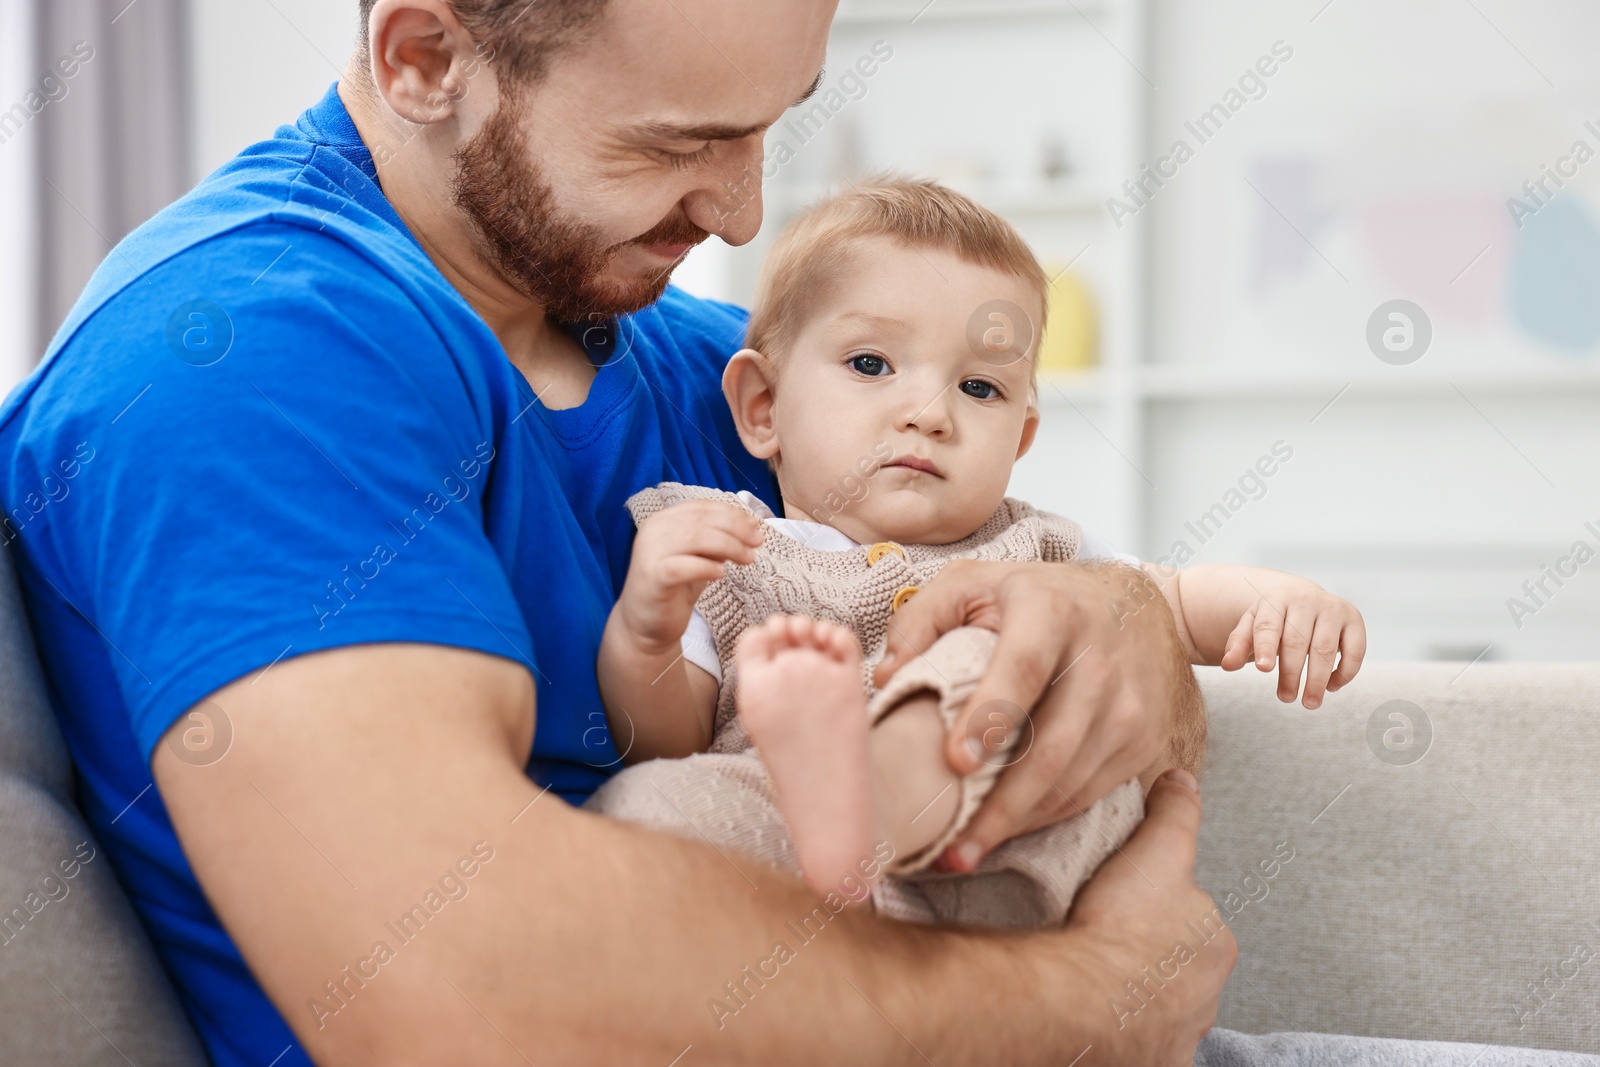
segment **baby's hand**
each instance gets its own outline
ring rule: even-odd
[[[687,501],[657,513],[641,523],[625,584],[616,607],[616,618],[638,645],[651,652],[663,652],[678,646],[696,602],[708,583],[724,576],[727,562],[750,563],[762,541],[761,523],[749,512],[723,501]]]
[[[1303,670],[1305,675],[1303,706],[1310,710],[1320,706],[1324,693],[1337,691],[1352,680],[1359,669],[1366,650],[1366,633],[1362,615],[1352,604],[1306,579],[1290,578],[1259,589],[1260,600],[1245,613],[1228,637],[1220,664],[1226,671],[1238,670],[1253,657],[1259,670],[1266,672],[1279,664],[1278,698],[1292,703],[1298,692]]]

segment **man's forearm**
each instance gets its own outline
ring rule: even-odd
[[[1093,1039],[1086,1023],[1089,984],[1074,957],[1074,937],[1059,932],[1024,938],[896,924],[817,897],[796,882],[732,854],[554,806],[506,850],[505,876],[524,859],[520,876],[536,880],[535,900],[502,899],[498,917],[486,908],[469,953],[502,974],[522,961],[564,961],[521,987],[482,988],[503,1012],[480,1005],[491,1018],[522,1019],[523,1051],[550,1050],[554,1061],[662,1065],[693,1045],[695,1062],[736,1064],[921,1063],[925,1052],[942,1065],[1063,1063]],[[1020,1005],[1035,1005],[1022,1019]]]
[[[993,1063],[996,1048],[1007,1047],[1009,1063],[1066,1063],[1093,1037],[1077,1035],[1086,959],[1063,932],[1022,938],[894,924],[820,902],[797,881],[730,853],[575,810],[535,787],[522,772],[532,735],[532,686],[517,664],[451,648],[372,645],[302,656],[212,694],[236,730],[228,757],[208,767],[191,767],[161,744],[153,764],[158,786],[201,885],[264,988],[319,1065],[565,1062],[664,1065],[693,1045],[695,1062],[809,1064],[820,1062],[923,1063],[912,1042],[944,1064]],[[490,862],[459,862],[492,852]]]

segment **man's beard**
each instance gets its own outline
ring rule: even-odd
[[[710,235],[687,219],[676,214],[643,235],[618,245],[607,244],[598,229],[558,210],[553,189],[531,157],[515,105],[503,104],[456,154],[455,203],[475,225],[484,251],[509,283],[545,308],[547,315],[561,323],[632,313],[654,303],[668,286],[672,265],[663,266],[658,274],[620,283],[602,277],[615,253],[630,246],[698,244]]]

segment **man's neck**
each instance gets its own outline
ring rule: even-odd
[[[479,250],[470,225],[454,206],[449,187],[454,146],[444,142],[455,134],[453,119],[419,127],[403,121],[372,93],[357,87],[363,74],[347,71],[337,90],[362,141],[370,148],[383,144],[400,146],[389,153],[373,153],[385,197],[437,268],[497,336],[511,362],[520,370],[547,408],[577,407],[585,399],[596,370],[581,346],[546,317],[544,306],[514,288]]]

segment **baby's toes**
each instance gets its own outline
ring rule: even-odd
[[[818,648],[841,662],[855,664],[861,660],[862,656],[858,642],[853,633],[848,627],[827,620],[817,620],[814,625],[818,640]]]
[[[790,647],[791,643],[786,616],[774,616],[755,626],[747,628],[739,638],[735,650],[736,658],[742,661],[753,662],[771,660],[780,649]]]

